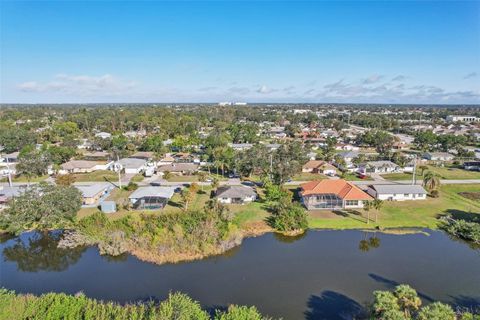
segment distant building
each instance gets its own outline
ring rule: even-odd
[[[88,173],[93,172],[99,170],[108,170],[113,166],[113,161],[99,161],[77,160],[71,160],[61,165],[59,172],[60,174],[77,173]]]
[[[470,161],[468,162],[464,162],[463,166],[465,170],[474,171],[480,171],[480,161]]]
[[[480,118],[478,118],[474,116],[464,116],[454,115],[450,115],[446,117],[447,122],[476,122],[480,121]]]
[[[332,176],[336,175],[337,171],[336,172],[336,167],[324,161],[320,160],[310,160],[302,166],[302,172],[309,173],[317,173]]]
[[[113,188],[113,186],[109,183],[97,183],[90,185],[74,185],[82,194],[82,206],[94,206],[98,205],[101,201],[105,199]]]
[[[394,163],[390,161],[370,161],[363,164],[360,164],[359,167],[358,172],[363,174],[372,173],[380,173],[378,174],[390,173],[401,172],[401,168],[397,165]]]
[[[429,152],[424,154],[423,153],[423,158],[427,160],[436,161],[451,161],[454,159],[454,155],[444,152]]]

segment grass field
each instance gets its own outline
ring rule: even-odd
[[[315,173],[302,172],[302,173],[297,174],[291,179],[294,181],[308,181],[319,180],[328,179],[328,177],[326,175]]]
[[[480,172],[464,170],[464,169],[453,167],[444,167],[428,166],[428,169],[424,171],[430,170],[435,173],[442,179],[450,180],[473,179],[480,179]],[[385,179],[390,180],[412,180],[412,174],[408,173],[393,173],[389,174],[382,175]],[[422,170],[417,168],[417,181],[422,179],[421,173],[422,175]]]
[[[77,182],[101,181],[110,181],[114,182],[118,181],[118,174],[112,171],[108,170],[99,170],[89,173],[79,173],[73,174]]]
[[[28,182],[34,183],[39,182],[46,180],[49,176],[48,175],[44,175],[36,177],[32,177],[29,182],[27,177],[22,175],[18,175],[20,176],[16,176],[12,177],[12,182],[26,183]],[[0,179],[0,182],[8,182],[8,178],[7,177],[3,177],[5,178]]]

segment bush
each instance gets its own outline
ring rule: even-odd
[[[123,189],[129,191],[133,191],[138,189],[138,184],[137,184],[133,182],[129,182],[128,185],[123,187]]]
[[[32,320],[36,319],[55,320],[74,319],[97,320],[108,320],[112,319],[119,320],[128,320],[132,319],[143,320],[151,319],[174,320],[207,320],[211,319],[222,320],[261,320],[266,318],[262,317],[254,307],[249,307],[232,306],[225,312],[217,310],[214,318],[201,308],[200,304],[183,293],[170,293],[167,299],[157,304],[153,302],[121,305],[111,302],[104,302],[89,298],[82,294],[78,294],[74,296],[61,293],[49,293],[38,296],[28,295],[18,295],[14,292],[0,288],[0,320]]]
[[[271,226],[275,229],[279,231],[286,232],[290,232],[298,230],[304,230],[308,228],[307,214],[304,208],[300,204],[296,203],[290,203],[282,206],[280,203],[279,207],[275,208],[274,212],[269,221]]]
[[[430,192],[430,196],[433,198],[437,198],[441,195],[440,194],[438,190],[433,190]]]

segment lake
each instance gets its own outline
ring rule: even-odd
[[[58,234],[27,233],[18,238],[1,238],[0,286],[22,293],[64,292],[73,294],[82,290],[89,297],[122,302],[150,299],[164,299],[170,291],[182,291],[198,301],[206,308],[224,308],[230,304],[255,305],[263,314],[286,319],[349,319],[360,313],[366,304],[372,300],[372,291],[390,289],[401,283],[409,284],[419,291],[424,301],[439,300],[461,306],[480,306],[480,251],[471,248],[463,242],[453,240],[443,232],[424,230],[430,235],[420,234],[396,235],[379,233],[374,234],[353,230],[349,231],[310,231],[298,238],[287,238],[270,233],[259,237],[245,239],[242,245],[222,255],[196,261],[176,264],[158,265],[143,262],[130,255],[115,258],[99,255],[97,248],[56,249]]]

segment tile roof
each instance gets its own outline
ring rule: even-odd
[[[328,180],[312,181],[301,185],[302,190],[301,194],[304,195],[327,194],[334,194],[345,200],[371,200],[372,197],[360,189],[356,186],[342,179],[334,180]]]

